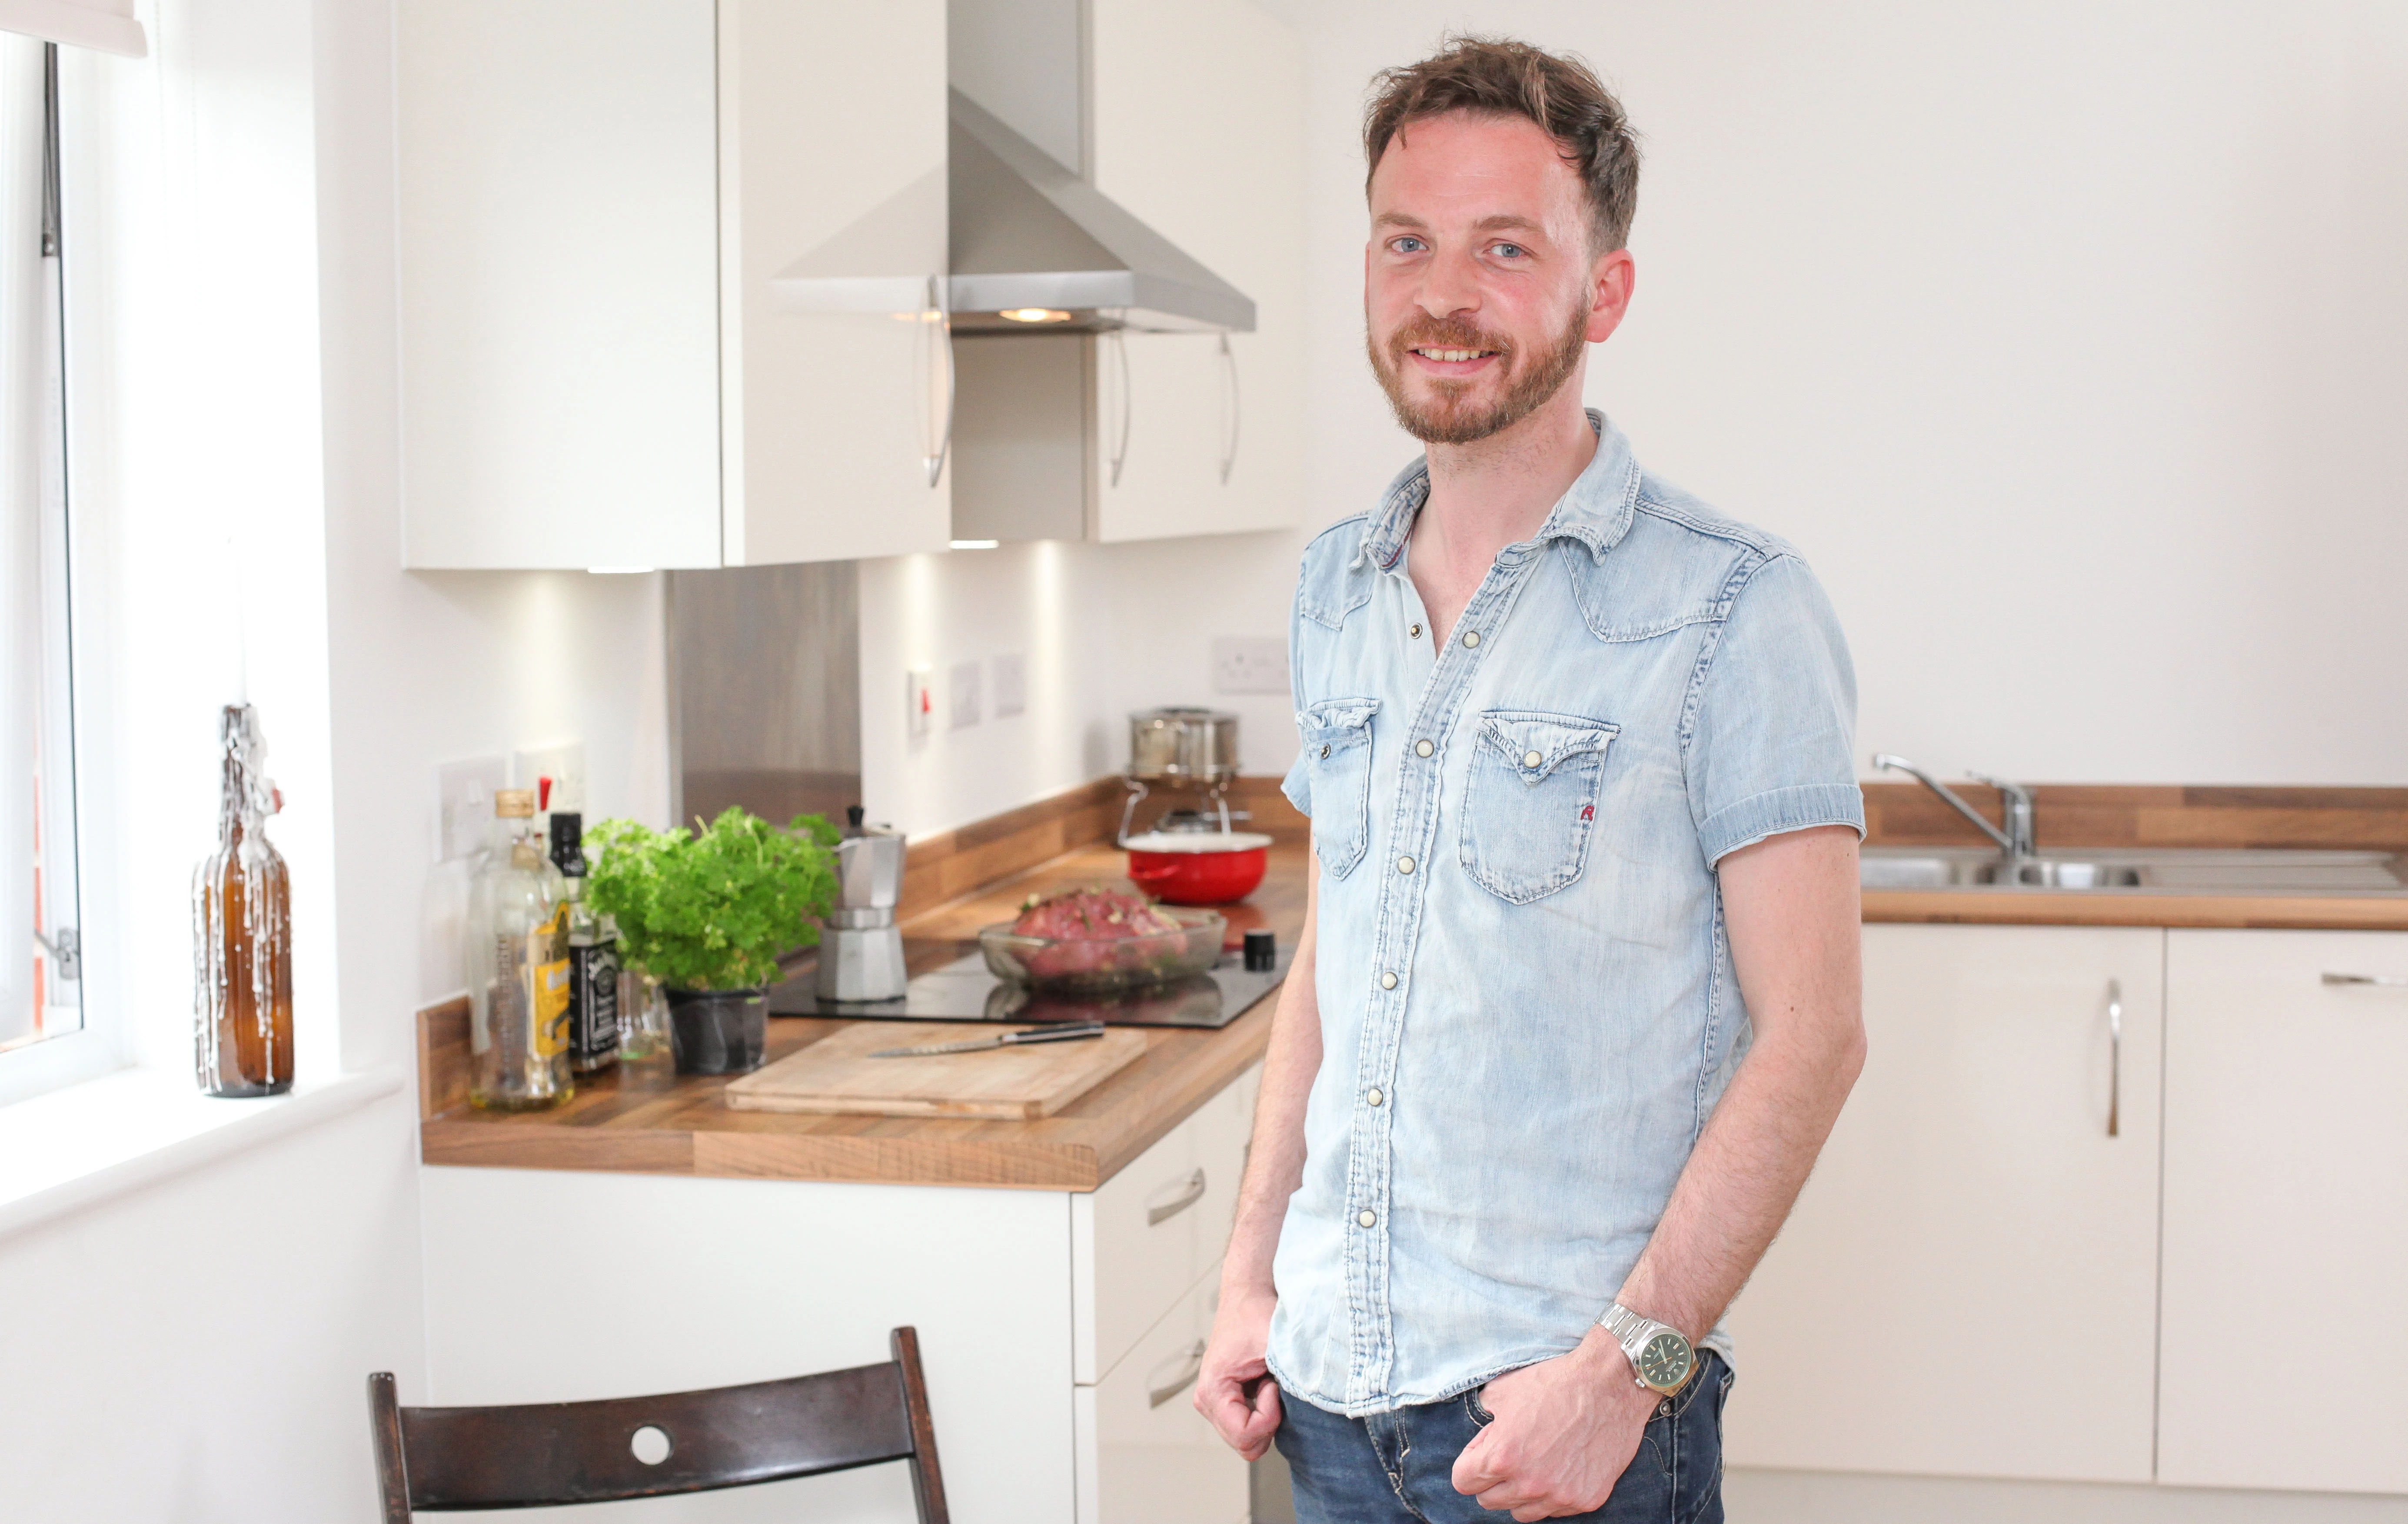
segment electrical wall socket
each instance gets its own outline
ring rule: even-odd
[[[993,707],[995,716],[999,719],[1024,713],[1026,705],[1026,670],[1025,658],[1016,652],[996,655],[992,660]]]
[[[949,701],[950,727],[954,730],[980,724],[982,718],[982,663],[977,660],[955,663],[949,673]]]
[[[1214,691],[1222,693],[1240,694],[1289,693],[1290,686],[1286,644],[1283,638],[1216,636],[1212,645]]]
[[[494,816],[494,795],[507,785],[507,760],[494,754],[440,764],[435,771],[436,815],[433,860],[437,864],[473,857],[486,847]]]
[[[928,667],[910,668],[906,674],[907,737],[913,742],[924,741],[930,734],[934,715],[933,673]]]
[[[586,808],[586,765],[582,742],[574,739],[518,748],[512,760],[512,787],[537,791],[538,814],[566,811],[583,813]],[[543,780],[550,779],[548,790]]]

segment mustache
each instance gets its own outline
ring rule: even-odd
[[[1455,319],[1435,319],[1424,314],[1394,330],[1388,336],[1384,347],[1391,360],[1398,364],[1407,350],[1423,348],[1479,349],[1496,351],[1501,359],[1510,362],[1516,351],[1512,341],[1467,320]]]

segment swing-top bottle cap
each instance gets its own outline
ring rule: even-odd
[[[498,819],[531,819],[535,814],[535,791],[531,790],[502,790],[495,792],[494,798],[494,816]]]

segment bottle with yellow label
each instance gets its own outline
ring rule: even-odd
[[[556,1105],[573,1095],[568,1036],[570,983],[568,908],[554,890],[534,819],[535,799],[532,790],[502,790],[496,793],[493,841],[472,883],[466,922],[466,967],[471,996],[471,1102],[480,1108],[530,1111]]]

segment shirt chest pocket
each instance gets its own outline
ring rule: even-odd
[[[1526,904],[1577,881],[1584,865],[1609,748],[1619,727],[1589,719],[1532,712],[1491,710],[1479,717],[1466,790],[1460,848],[1462,865],[1484,889],[1511,903]]]
[[[1312,841],[1324,869],[1336,878],[1344,878],[1362,858],[1367,847],[1372,722],[1379,703],[1367,697],[1326,700],[1308,705],[1299,718],[1300,735],[1311,769]]]

